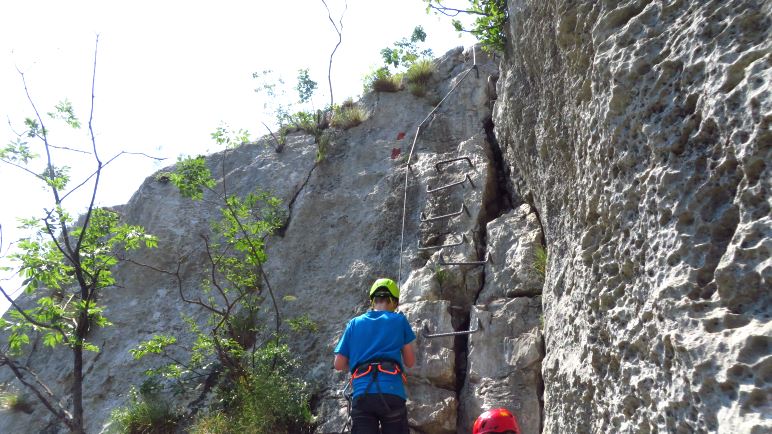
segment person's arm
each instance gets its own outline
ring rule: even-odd
[[[416,359],[415,358],[415,352],[412,343],[408,343],[403,346],[401,352],[404,366],[408,368],[412,368],[415,364]]]
[[[335,354],[334,363],[334,368],[338,371],[348,371],[349,369],[349,360],[347,357],[340,354]]]

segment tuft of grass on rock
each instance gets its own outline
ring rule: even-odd
[[[534,268],[540,275],[545,276],[547,267],[548,258],[548,254],[546,248],[542,246],[538,246],[535,251],[535,255]]]
[[[0,394],[0,409],[7,410],[5,411],[31,414],[33,411],[32,404],[25,395],[20,392],[14,392],[11,391]]]
[[[111,418],[115,432],[130,434],[164,434],[174,432],[183,417],[173,409],[171,405],[159,397],[149,394],[140,394],[134,389],[130,393],[130,400],[128,406],[113,410]]]
[[[360,107],[356,105],[352,105],[347,107],[343,106],[335,109],[330,123],[334,127],[345,129],[349,129],[362,123],[367,117],[366,112]]]
[[[365,91],[388,92],[398,92],[401,88],[402,75],[398,74],[392,75],[388,68],[382,67],[372,72],[366,76],[364,80],[365,84]]]
[[[426,86],[434,73],[435,69],[434,63],[428,59],[421,59],[411,65],[405,74],[407,82],[411,84],[418,84]]]

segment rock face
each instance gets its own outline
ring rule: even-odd
[[[467,433],[480,410],[488,406],[521,406],[532,414],[525,418],[526,434],[539,432],[542,346],[539,319],[542,276],[533,271],[533,251],[541,241],[541,227],[528,206],[510,212],[500,170],[499,151],[491,135],[492,93],[490,83],[498,73],[497,64],[477,51],[478,68],[472,68],[472,53],[458,48],[435,61],[436,69],[426,96],[418,99],[407,91],[366,95],[359,103],[370,117],[358,127],[335,132],[325,159],[317,162],[313,137],[299,133],[291,134],[281,154],[266,146],[268,139],[207,157],[207,163],[219,180],[216,188],[241,196],[259,187],[282,199],[288,220],[281,233],[268,239],[266,270],[283,318],[305,315],[319,327],[315,333],[286,333],[311,389],[318,433],[338,433],[347,422],[346,401],[342,393],[349,377],[332,369],[332,351],[349,319],[367,310],[367,289],[376,278],[386,276],[401,280],[401,309],[416,330],[417,365],[408,372],[410,426],[418,433]],[[105,315],[116,325],[95,331],[90,338],[102,351],[87,356],[86,400],[88,433],[102,432],[112,409],[126,404],[129,388],[143,384],[143,371],[155,364],[152,360],[134,361],[127,351],[159,332],[179,336],[179,358],[192,343],[182,316],[204,318],[200,307],[182,302],[179,292],[196,299],[209,268],[201,237],[219,213],[209,201],[193,202],[180,196],[175,187],[150,176],[120,212],[127,222],[141,225],[159,238],[159,248],[140,252],[132,258],[157,269],[174,270],[181,261],[182,286],[167,274],[127,264],[118,266],[116,277],[121,286],[104,291]],[[69,359],[64,351],[52,358],[47,351],[35,351],[29,363],[60,395],[67,396]],[[31,416],[10,414],[0,419],[0,432],[57,432],[44,408],[37,404]],[[426,337],[431,334],[471,328],[480,330],[471,336]],[[184,408],[199,395],[174,397],[174,404]],[[419,125],[420,130],[407,171],[406,163]],[[402,240],[403,199],[406,187],[404,244]],[[453,89],[443,105],[431,114],[435,104]],[[272,309],[266,307],[264,321],[273,324]],[[1,381],[11,381],[10,373],[0,369]]]
[[[495,113],[496,135],[518,192],[537,208],[550,258],[543,296],[546,354],[543,364],[545,433],[618,432],[622,433],[679,432],[759,433],[772,431],[771,379],[772,345],[772,221],[770,217],[772,81],[772,6],[766,1],[608,1],[509,0],[509,40],[501,69]]]
[[[416,331],[417,366],[408,371],[409,423],[415,433],[468,433],[479,412],[495,407],[509,407],[518,416],[523,433],[759,433],[772,431],[772,289],[771,146],[772,5],[761,1],[629,1],[509,0],[508,43],[500,66],[478,52],[476,69],[469,51],[455,49],[439,59],[425,98],[407,92],[368,94],[358,103],[370,116],[363,124],[334,134],[326,157],[317,163],[313,136],[292,133],[282,153],[274,153],[263,141],[206,157],[222,188],[240,196],[260,187],[280,198],[286,208],[286,227],[268,240],[266,270],[283,318],[305,315],[319,327],[314,333],[285,331],[311,389],[318,433],[339,433],[348,420],[343,390],[349,378],[332,370],[332,351],[350,318],[367,310],[366,290],[377,277],[396,277],[402,286],[401,309]],[[120,286],[104,292],[105,315],[115,324],[89,336],[101,350],[85,359],[87,433],[103,432],[111,410],[126,403],[130,387],[140,385],[151,362],[135,362],[127,351],[157,333],[178,334],[180,357],[191,344],[182,315],[202,319],[201,309],[181,301],[179,291],[195,298],[208,269],[200,234],[206,234],[218,211],[209,203],[184,200],[173,187],[150,176],[120,214],[158,236],[160,248],[136,253],[134,260],[170,271],[181,261],[182,286],[167,275],[123,263],[115,272]],[[24,359],[67,405],[69,354],[39,350]],[[5,412],[0,420],[0,432],[60,432],[39,403],[30,415]],[[186,408],[196,396],[182,395],[173,404]],[[15,384],[9,370],[1,369],[0,383]],[[456,89],[438,110],[432,109],[451,89]],[[269,307],[260,321],[275,321]]]

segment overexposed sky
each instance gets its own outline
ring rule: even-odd
[[[99,205],[125,204],[144,179],[158,169],[174,163],[178,156],[217,151],[209,136],[223,121],[234,129],[245,128],[255,137],[266,134],[260,122],[272,123],[263,110],[264,100],[253,90],[259,85],[251,73],[268,69],[276,70],[287,83],[294,84],[299,68],[310,68],[311,78],[319,83],[314,106],[320,108],[329,101],[327,74],[329,55],[338,40],[321,0],[269,1],[117,1],[25,1],[0,1],[0,85],[1,147],[14,138],[13,130],[24,131],[23,119],[35,115],[25,96],[19,70],[23,72],[33,101],[43,116],[61,100],[69,98],[85,128],[77,132],[67,131],[48,119],[52,144],[87,150],[90,146],[85,126],[89,116],[95,38],[99,34],[93,126],[103,162],[121,151],[140,152],[167,159],[160,163],[138,156],[124,155],[105,169],[98,199]],[[420,0],[349,0],[343,20],[343,40],[332,62],[333,90],[336,102],[362,94],[362,77],[373,67],[382,64],[379,50],[410,34],[416,25],[423,25],[428,36],[426,44],[438,56],[458,45],[471,45],[474,41],[467,36],[460,40],[448,20],[425,14],[425,3]],[[37,215],[51,202],[35,179],[12,167],[0,164],[0,221],[4,238],[3,255],[11,242],[23,235],[16,230],[17,218]],[[73,168],[73,186],[91,170],[89,155],[68,153],[64,158]],[[74,215],[81,211],[86,201],[84,195],[72,195],[65,204]],[[344,0],[327,0],[336,23],[343,9]],[[18,279],[0,281],[4,288],[15,290],[19,286]],[[0,299],[0,312],[5,311],[5,301]],[[10,274],[0,272],[0,279]]]

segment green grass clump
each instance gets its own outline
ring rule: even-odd
[[[546,248],[542,246],[537,246],[535,253],[535,257],[534,268],[537,272],[543,276],[546,276],[546,271],[548,259],[548,254]]]
[[[435,67],[432,61],[428,59],[421,59],[411,65],[405,74],[406,79],[408,83],[421,84],[426,85],[429,81],[434,73]]]
[[[331,122],[331,126],[346,129],[351,128],[360,124],[365,120],[367,116],[365,112],[361,107],[354,105],[342,106],[335,109],[332,116]]]
[[[329,147],[331,139],[331,136],[327,131],[319,136],[317,143],[317,148],[316,161],[320,162],[325,159],[328,152]]]
[[[382,67],[365,76],[365,91],[388,92],[398,92],[401,88],[401,83],[402,75],[398,74],[392,75],[390,71],[386,67]]]
[[[222,408],[215,409],[197,419],[188,432],[196,434],[257,434],[261,433],[284,434],[305,433],[311,431],[312,417],[306,383],[292,373],[297,367],[297,362],[292,358],[286,345],[269,344],[255,352],[256,366],[247,374],[237,379],[226,388],[220,388],[218,399]]]
[[[19,392],[5,392],[0,395],[0,408],[12,412],[21,412],[29,414],[33,412],[32,404],[28,400],[26,396]]]
[[[410,93],[419,98],[424,97],[427,93],[427,89],[425,84],[417,83],[408,83],[408,89]]]
[[[114,410],[110,416],[113,423],[111,432],[126,434],[164,434],[173,432],[183,417],[161,398],[152,394],[141,394],[132,389],[128,406]]]

